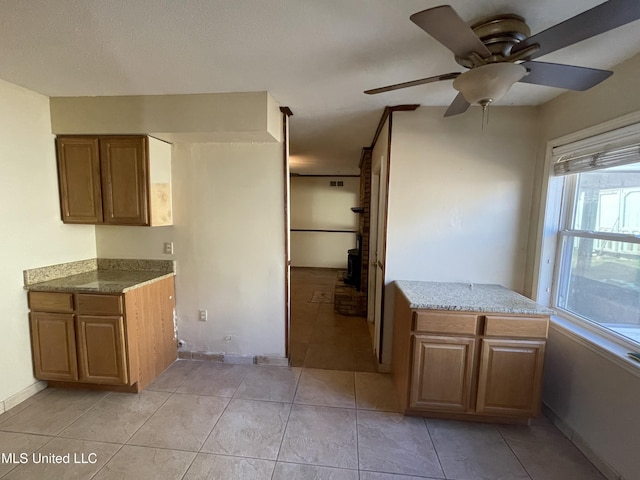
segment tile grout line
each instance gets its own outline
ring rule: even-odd
[[[356,460],[358,476],[358,480],[360,477],[360,467],[359,444],[359,424],[358,419],[359,413],[358,408],[357,385],[356,386],[357,378],[357,373],[355,370],[353,373],[353,387],[354,401],[355,417],[356,423],[355,421],[356,451]]]
[[[211,429],[196,453],[196,456],[201,453],[208,453],[206,452],[202,452],[202,449],[213,432],[213,431],[220,421],[222,417],[228,408],[230,404],[234,399],[234,397],[241,385],[247,377],[248,373],[247,373],[238,384],[231,397],[228,397],[228,401]],[[194,459],[195,462],[195,456]]]
[[[513,449],[508,441],[504,436],[499,426],[496,426],[495,428],[503,441],[509,450],[514,456],[523,469],[525,473],[526,473],[530,480],[534,479],[533,478],[526,467],[520,459],[516,452]]]
[[[287,430],[292,411],[295,404],[295,397],[296,397],[301,379],[304,372],[304,368],[301,368],[300,373],[297,379],[295,388],[291,400],[290,407],[282,437],[276,455],[274,466],[271,477],[271,480],[273,480],[279,457]]]
[[[86,410],[77,417],[72,420],[68,423],[63,426],[57,433],[52,434],[53,437],[58,438],[67,438],[65,437],[60,437],[60,434],[81,418],[85,416],[88,412],[95,408],[97,404],[104,400],[112,392],[106,392],[108,393],[98,400]],[[93,391],[90,390],[83,390],[88,393]],[[68,390],[73,392],[73,389]],[[83,391],[82,389],[78,391]]]
[[[147,423],[157,412],[163,406],[176,394],[175,390],[174,392],[163,392],[166,393],[170,393],[168,397],[165,400],[140,426],[136,431],[132,433],[129,437],[122,445],[114,454],[96,474],[96,475],[106,467],[116,456],[125,446],[132,446],[146,448],[157,448],[155,447],[147,447],[128,443],[135,435],[138,431],[144,427]]]
[[[160,393],[169,393],[168,397],[163,401],[146,420],[142,423],[138,429],[136,429],[122,445],[136,446],[146,448],[160,448],[133,444],[128,443],[149,421],[170,399],[176,395],[180,395],[177,391],[186,381],[189,376],[199,370],[200,366],[199,366],[192,371],[188,373],[183,381],[175,390],[171,391],[160,391]],[[177,449],[172,449],[164,448],[170,450],[183,450]],[[117,453],[122,449],[119,449]]]
[[[97,470],[90,478],[91,479],[95,478],[114,458],[122,449],[125,445],[126,444],[120,444],[120,446],[109,459],[109,460],[106,461],[104,465]]]
[[[356,420],[355,430],[356,440],[356,458],[357,464],[358,478],[360,478],[360,473],[361,471],[360,466],[359,445],[359,412],[356,408],[355,412]]]
[[[186,375],[184,379],[178,387],[172,392],[165,392],[170,394],[167,398],[141,426],[132,434],[122,446],[128,445],[143,448],[148,448],[175,451],[183,451],[195,454],[191,462],[190,462],[181,478],[182,480],[184,478],[195,461],[212,432],[233,399],[233,397],[224,397],[212,395],[204,395],[185,393],[179,393],[178,391],[191,375],[195,375],[201,367],[201,364]],[[226,398],[228,401],[218,418],[197,451],[189,450],[184,450],[175,448],[157,447],[142,445],[130,444],[128,443],[135,435],[155,414],[163,406],[173,397],[177,395],[211,396],[219,398]],[[247,375],[246,373],[245,375],[234,392],[234,395],[239,387],[239,386]],[[116,456],[114,455],[109,461],[109,462]],[[116,454],[121,450],[119,449]]]
[[[88,409],[68,424],[63,427],[57,434],[51,435],[49,440],[36,451],[40,450],[56,439],[72,440],[76,441],[101,443],[113,445],[119,445],[119,447],[104,465],[97,470],[90,478],[94,478],[109,463],[126,444],[133,434],[123,443],[113,442],[109,442],[94,440],[81,439],[61,436],[65,430],[82,418],[99,404],[103,402],[112,392],[108,392],[101,399],[97,401]],[[165,400],[149,417],[153,416],[155,412],[173,395],[169,395]],[[147,419],[136,431],[140,429],[149,419]],[[15,433],[29,434],[30,433],[16,432]],[[49,435],[40,435],[44,437]],[[11,471],[15,470],[15,468],[10,470]]]
[[[145,426],[148,422],[169,400],[171,398],[175,395],[175,392],[162,392],[165,393],[169,393],[168,397],[163,401],[135,431],[130,435],[129,436],[122,445],[128,445],[128,442],[134,437],[137,432]]]
[[[432,445],[442,472],[443,477],[442,478],[447,480],[447,476],[439,454],[429,428],[428,423],[428,419],[423,417],[422,419],[428,434],[430,440]]]
[[[30,452],[32,454],[42,449],[57,437],[53,436],[46,436],[47,437],[49,438],[45,443],[38,448],[33,450],[34,451]],[[21,464],[19,465],[14,465],[13,467],[0,477],[0,479],[6,477],[12,472],[21,466]],[[5,432],[8,433],[15,433],[21,435],[33,435],[44,436],[46,435],[42,435],[38,434],[33,434],[18,432]]]
[[[117,444],[123,445],[145,424],[157,411],[173,395],[169,392],[160,392],[163,393],[170,393],[170,394],[150,415],[135,432],[132,433],[126,441],[122,443],[116,442],[111,442],[95,440],[79,439],[72,437],[67,437],[61,436],[66,430],[78,421],[97,406],[98,404],[103,402],[110,394],[116,392],[110,392],[106,395],[88,410],[80,416],[70,424],[65,427],[56,437],[57,438],[73,439],[77,440],[86,441],[95,441],[100,443],[104,443]],[[134,394],[139,396],[141,392]]]
[[[185,478],[188,472],[202,451],[203,446],[204,446],[211,435],[213,431],[227,409],[233,398],[233,397],[229,398],[227,403],[209,432],[196,452],[191,451],[196,454],[195,455],[185,470],[184,474],[181,476],[181,480]]]

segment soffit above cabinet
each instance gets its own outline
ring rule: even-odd
[[[249,92],[244,93],[172,95],[92,97],[54,97],[50,99],[52,130],[55,135],[97,134],[102,135],[134,134],[143,133],[173,143],[280,142],[282,134],[282,117],[278,105],[267,92]]]

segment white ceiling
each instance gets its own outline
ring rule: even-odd
[[[374,96],[363,95],[362,90],[459,70],[452,54],[409,20],[412,13],[441,4],[442,0],[11,0],[0,1],[0,78],[50,96],[80,96],[166,94],[269,91],[278,103],[292,108],[291,133],[292,170],[301,173],[352,173],[356,170],[362,147],[369,145],[384,106],[408,103],[446,107],[455,96],[450,80]],[[501,13],[515,13],[524,17],[534,34],[602,2],[598,0],[453,0],[449,1],[463,19],[471,23],[484,17]],[[610,68],[640,51],[639,21],[539,59],[598,68]],[[560,94],[564,90],[517,83],[499,105],[538,105]]]

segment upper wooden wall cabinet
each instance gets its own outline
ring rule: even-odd
[[[75,136],[58,136],[56,140],[61,211],[63,223],[158,226],[172,225],[171,182],[171,144],[146,136]]]

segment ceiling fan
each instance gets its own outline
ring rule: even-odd
[[[609,77],[614,72],[562,64],[539,62],[533,60],[544,55],[634,21],[640,18],[640,0],[610,0],[532,36],[529,28],[522,17],[514,14],[504,14],[487,18],[468,26],[450,5],[437,6],[411,15],[410,20],[454,53],[456,62],[467,69],[465,73],[453,72],[368,90],[363,93],[375,94],[445,80],[454,80],[453,85],[459,92],[445,113],[445,117],[464,113],[471,104],[480,104],[485,110],[492,103],[503,97],[516,81],[581,91],[589,89]]]

